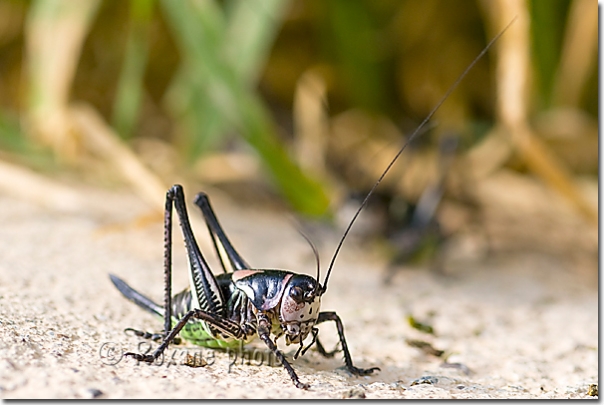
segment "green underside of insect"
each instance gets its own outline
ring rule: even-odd
[[[215,349],[228,349],[240,347],[242,342],[233,338],[221,339],[217,339],[211,335],[211,331],[208,330],[208,325],[204,322],[195,322],[189,323],[180,331],[180,336],[187,341],[193,344],[204,347]],[[177,325],[179,319],[173,318],[173,328]],[[248,343],[249,341],[244,342]]]
[[[183,339],[195,345],[215,349],[230,349],[240,347],[241,341],[231,337],[221,338],[217,338],[207,323],[194,319],[190,319],[180,331],[179,336]],[[114,284],[125,297],[132,301],[146,311],[149,312],[163,320],[163,316],[164,308],[139,292],[132,288],[116,276],[111,275],[111,279]],[[190,291],[187,289],[182,292],[174,296],[172,300],[172,311],[175,315],[171,317],[171,329],[175,328],[180,320],[189,309],[190,305]],[[158,334],[146,334],[150,338],[156,337],[160,338],[164,335]],[[145,334],[132,329],[128,329],[136,332],[140,336]],[[251,339],[243,343],[250,343]]]
[[[189,322],[180,332],[180,336],[185,340],[195,345],[215,349],[233,349],[241,347],[242,344],[247,344],[257,339],[257,335],[251,335],[247,340],[243,341],[232,338],[218,339],[213,336],[208,324],[204,322]],[[173,321],[172,324],[174,328],[178,322],[178,319],[173,317]],[[275,328],[272,334],[276,334]]]

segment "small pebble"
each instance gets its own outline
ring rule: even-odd
[[[88,394],[90,398],[97,398],[104,394],[103,393],[101,390],[95,388],[89,388],[87,391]]]
[[[202,367],[208,365],[208,362],[200,356],[194,355],[190,355],[188,352],[185,359],[182,364],[193,368]]]
[[[362,389],[357,387],[353,387],[355,388],[352,388],[348,391],[344,392],[342,396],[343,399],[365,399],[366,397],[365,391]]]
[[[412,386],[422,384],[428,384],[433,385],[437,383],[438,383],[438,378],[431,376],[422,376],[422,377],[413,381],[410,385]]]

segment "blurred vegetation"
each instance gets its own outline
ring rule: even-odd
[[[68,0],[0,0],[0,159],[40,171],[67,172],[106,184],[127,180],[136,189],[135,180],[114,169],[112,163],[126,158],[149,176],[150,187],[138,189],[146,197],[180,179],[214,185],[262,184],[281,194],[295,210],[309,216],[324,217],[352,191],[365,193],[409,134],[434,106],[456,78],[503,26],[496,16],[497,1],[395,0],[312,0],[298,1],[276,0],[175,1],[163,0],[84,0],[74,3]],[[579,177],[597,183],[598,168],[597,137],[597,34],[586,21],[588,11],[597,15],[596,3],[589,0],[529,0],[513,3],[526,12],[530,34],[526,116],[541,146],[527,151],[512,142],[509,153],[482,156],[482,160],[523,178],[536,178],[575,206],[574,212],[593,225],[593,214],[577,191]],[[393,223],[396,219],[396,201],[415,207],[424,189],[438,182],[439,139],[453,132],[459,140],[457,157],[475,156],[481,143],[498,138],[494,135],[504,122],[498,100],[498,44],[475,67],[433,118],[435,123],[428,125],[379,192]],[[443,179],[444,199],[460,203],[470,211],[484,214],[486,201],[471,189],[474,180],[462,176],[463,192]],[[99,133],[118,139],[119,153],[111,146],[101,147],[83,128],[100,128]],[[86,114],[74,107],[83,103],[90,108]]]

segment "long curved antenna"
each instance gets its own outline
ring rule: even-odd
[[[310,239],[302,230],[297,227],[296,228],[297,232],[305,239],[310,246],[312,250],[315,257],[316,263],[316,269],[317,274],[316,276],[317,284],[315,288],[315,295],[318,290],[320,285],[319,278],[320,280],[320,260],[318,251],[316,247]]]
[[[415,130],[388,165],[382,174],[373,186],[354,215],[344,233],[336,249],[329,265],[326,277],[323,284],[323,293],[326,291],[329,278],[337,257],[345,240],[357,218],[380,183],[402,153],[413,139],[417,136],[420,131],[428,122],[445,101],[474,66],[511,25],[518,17],[514,17],[503,30],[498,33],[474,59],[455,81],[452,85]]]

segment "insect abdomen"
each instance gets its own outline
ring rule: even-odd
[[[239,346],[241,342],[235,339],[223,339],[212,336],[211,333],[207,329],[207,325],[202,321],[194,320],[196,321],[189,321],[180,332],[180,336],[193,344],[204,347],[215,349],[221,349],[234,348]],[[175,326],[179,319],[173,318],[173,326]]]

